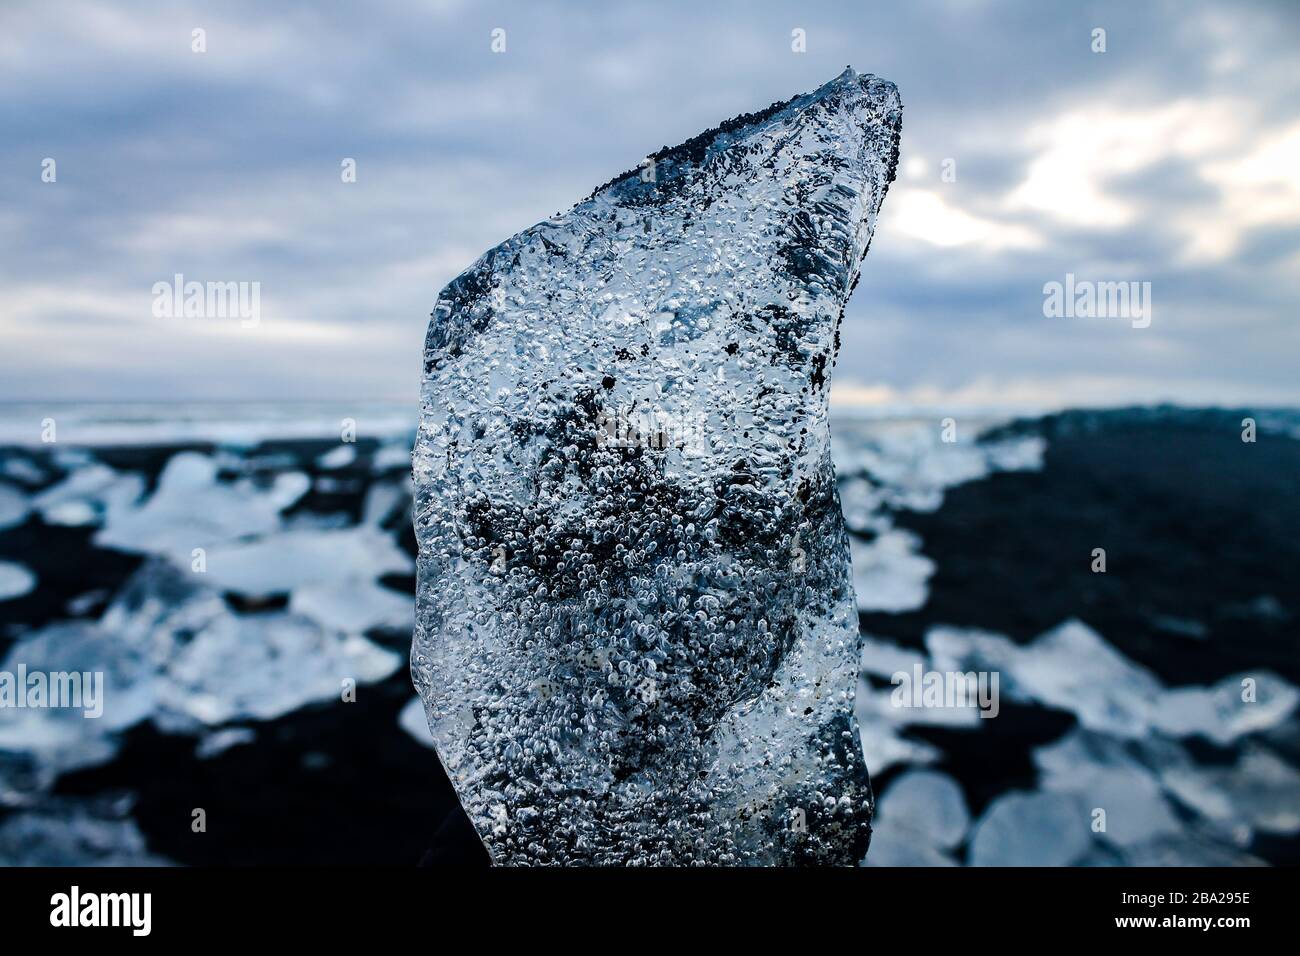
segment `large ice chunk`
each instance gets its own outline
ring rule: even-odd
[[[843,314],[897,160],[901,106],[893,84],[849,70],[813,93],[731,120],[675,148],[661,150],[578,205],[491,250],[440,293],[427,336],[421,424],[414,455],[419,591],[412,668],[439,752],[472,821],[498,863],[722,864],[857,863],[868,841],[872,799],[853,712],[859,640],[846,537],[831,466],[827,393]]]

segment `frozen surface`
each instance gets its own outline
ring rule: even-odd
[[[843,313],[897,159],[900,105],[893,85],[849,70],[815,92],[724,124],[610,182],[566,214],[536,225],[487,253],[439,295],[428,334],[420,427],[414,458],[419,589],[412,668],[441,757],[472,820],[497,863],[753,864],[858,862],[868,841],[872,799],[853,714],[859,639],[847,544],[831,461],[827,393]]]

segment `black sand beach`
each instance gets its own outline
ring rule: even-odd
[[[1042,470],[1000,472],[948,489],[943,505],[933,513],[898,510],[894,522],[921,537],[924,554],[936,563],[926,603],[914,612],[861,614],[863,632],[920,650],[926,630],[936,624],[994,631],[1022,644],[1067,619],[1079,619],[1170,687],[1211,682],[1262,666],[1300,684],[1294,627],[1300,612],[1300,441],[1267,431],[1253,445],[1240,441],[1242,412],[1162,410],[1069,413],[1004,426],[997,434],[1039,433],[1048,441]],[[151,853],[180,864],[485,864],[486,857],[470,833],[434,752],[398,726],[398,714],[414,695],[404,666],[383,681],[358,688],[356,703],[318,702],[267,721],[247,723],[254,739],[200,758],[193,734],[169,733],[146,721],[126,730],[118,753],[110,762],[61,775],[52,791],[23,806],[0,807],[0,824],[16,813],[76,804],[114,807],[135,821]],[[97,617],[144,558],[93,545],[94,526],[47,525],[35,511],[23,523],[0,531],[0,558],[26,565],[40,580],[35,591],[0,604],[0,654],[28,630],[68,617]],[[904,734],[942,752],[936,767],[956,778],[975,817],[1000,793],[1033,787],[1037,773],[1030,751],[1065,735],[1077,722],[1068,711],[1004,700],[1000,717],[977,730],[911,725]],[[289,511],[360,518],[372,484],[403,480],[402,467],[374,470],[375,442],[358,442],[354,462],[327,469],[316,464],[337,442],[268,442],[244,453],[245,475],[267,479],[278,470],[304,470],[313,486]],[[154,482],[178,446],[90,450],[96,460]],[[0,460],[25,459],[46,477],[13,486],[29,493],[56,483],[63,470],[47,450],[5,449]],[[1300,837],[1256,835],[1247,851],[1274,865],[1300,862]],[[1294,767],[1300,763],[1295,719],[1260,735]],[[253,602],[228,593],[231,608],[248,615],[284,607],[287,594]],[[1201,738],[1186,742],[1200,761],[1230,763],[1234,753]],[[406,553],[414,555],[412,528],[399,516],[384,523]],[[380,630],[367,637],[405,655],[409,634]],[[413,595],[412,575],[385,576],[383,585]],[[886,791],[905,766],[873,774],[877,792]],[[191,813],[199,806],[207,813],[207,833],[191,832]],[[1107,571],[1093,573],[1092,551],[1106,550]]]

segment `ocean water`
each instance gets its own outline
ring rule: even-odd
[[[1153,408],[1023,417],[987,410],[891,409],[833,420],[834,455],[865,645],[856,716],[880,803],[868,865],[1155,865],[1293,862],[1300,833],[1300,733],[1294,622],[1300,611],[1294,483],[1300,456],[1297,412]],[[404,406],[234,405],[9,405],[0,410],[0,673],[69,672],[102,674],[102,716],[70,708],[0,706],[0,863],[417,862],[443,815],[456,812],[406,671],[414,589],[409,458],[417,412]],[[985,699],[902,693],[932,676],[984,678]],[[239,837],[222,836],[219,820],[239,817]],[[212,813],[212,831],[194,830],[196,809]],[[273,788],[295,797],[290,808],[262,796]],[[1255,419],[1256,441],[1242,441],[1243,417]]]

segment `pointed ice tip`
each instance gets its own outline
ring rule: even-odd
[[[422,419],[414,453],[419,577],[412,669],[443,764],[471,821],[497,864],[650,865],[855,865],[867,850],[873,801],[854,708],[861,649],[847,535],[835,490],[828,398],[842,318],[897,164],[901,118],[893,85],[849,70],[816,91],[726,120],[610,181],[564,215],[520,233],[485,254],[441,293],[427,339]]]
[[[814,91],[808,98],[814,100],[819,100],[832,93],[838,91],[857,89],[874,96],[893,98],[901,107],[901,102],[896,85],[888,80],[871,73],[860,73],[848,64],[840,74]]]

